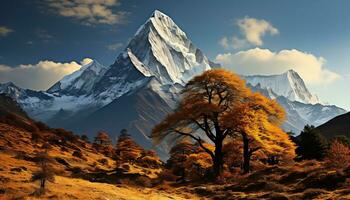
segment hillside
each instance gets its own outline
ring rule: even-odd
[[[53,167],[57,172],[54,183],[48,183],[48,191],[40,198],[49,199],[98,199],[102,198],[115,199],[143,199],[162,198],[187,199],[190,195],[178,195],[172,192],[147,189],[141,189],[137,181],[142,179],[151,180],[157,177],[160,169],[154,168],[141,167],[133,164],[126,164],[125,169],[116,173],[116,163],[112,155],[108,154],[114,150],[107,148],[107,151],[95,144],[90,143],[83,140],[69,132],[62,129],[52,129],[41,123],[32,120],[27,117],[23,123],[25,113],[21,111],[16,103],[9,98],[5,97],[0,97],[0,109],[1,113],[19,114],[23,114],[23,118],[13,118],[11,123],[0,121],[0,199],[19,199],[23,198],[36,199],[35,191],[38,189],[38,183],[31,181],[32,174],[39,169],[35,162],[35,156],[37,152],[41,152],[47,149],[49,155],[53,160]]]
[[[346,113],[346,114],[341,115],[334,118],[316,128],[317,132],[318,131],[327,138],[331,138],[338,135],[342,135],[346,136],[350,138],[350,113]]]

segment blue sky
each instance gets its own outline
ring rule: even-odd
[[[0,2],[0,66],[15,68],[26,66],[39,66],[44,69],[46,65],[43,61],[52,62],[50,66],[67,68],[75,61],[79,66],[79,61],[87,57],[96,59],[103,64],[108,65],[112,64],[118,54],[122,50],[138,28],[149,17],[153,10],[158,9],[168,15],[186,32],[188,36],[210,59],[220,61],[225,59],[223,63],[238,73],[252,73],[256,68],[258,73],[269,74],[278,73],[284,71],[286,66],[278,68],[278,65],[300,65],[291,67],[296,69],[306,81],[311,91],[316,94],[324,101],[350,109],[350,96],[347,91],[350,84],[350,63],[349,59],[350,45],[349,1],[343,0],[331,1],[274,1],[246,0],[242,1],[178,0],[174,1],[152,0],[147,1],[133,0],[101,0],[99,6],[103,6],[106,15],[99,18],[89,17],[67,12],[72,8],[64,4],[62,0],[31,1],[15,0],[5,0]],[[243,31],[248,18],[258,27],[263,29],[258,36],[262,43],[246,36],[253,30]],[[0,82],[4,81],[11,76],[0,70]],[[248,63],[242,61],[242,55],[249,55],[252,61]],[[267,56],[269,60],[260,65],[261,53]],[[69,0],[77,5],[81,2],[89,2],[89,0]],[[226,37],[228,41],[226,47],[218,42]],[[234,37],[243,44],[231,44]],[[67,63],[64,67],[55,63]],[[263,26],[264,23],[269,25],[270,29]],[[277,30],[274,34],[271,27]],[[23,73],[19,69],[17,73]]]

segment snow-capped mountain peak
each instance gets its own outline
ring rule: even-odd
[[[164,84],[168,84],[179,83],[183,85],[193,76],[211,68],[211,64],[208,59],[188,38],[184,31],[181,30],[170,17],[161,12],[156,10],[146,22],[139,28],[134,37],[130,42],[127,48],[132,54],[131,61],[134,63],[142,63],[143,65],[141,73],[146,72],[145,76],[155,76]]]
[[[22,89],[17,86],[12,82],[5,82],[7,83],[0,84],[0,93],[4,93],[11,97],[16,99],[17,98],[21,95],[23,89]]]
[[[54,93],[77,96],[78,95],[87,94],[91,91],[94,86],[100,79],[104,74],[108,68],[101,64],[97,61],[96,60],[92,60],[92,61],[84,65],[78,70],[74,72],[71,74],[65,76],[59,81],[46,91],[52,93]]]
[[[210,69],[213,64],[187,37],[185,33],[179,28],[171,18],[156,9],[150,17],[137,31],[123,52],[117,58],[114,64],[109,68],[101,79],[96,85],[93,90],[94,96],[99,96],[104,99],[114,99],[133,90],[140,87],[151,79],[155,78],[161,85],[172,85],[176,84],[185,85],[189,79],[196,75],[200,74],[204,71]]]
[[[289,70],[283,74],[275,75],[261,75],[243,76],[247,83],[251,84],[253,86],[257,86],[259,83],[261,88],[266,89],[271,89],[276,95],[283,96],[287,98],[292,101],[298,101],[304,103],[310,104],[314,104],[321,103],[317,96],[310,93],[303,80],[297,72],[293,70]]]

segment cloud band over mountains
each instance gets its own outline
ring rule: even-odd
[[[92,61],[90,58],[85,58],[79,63],[74,61],[67,63],[63,63],[46,60],[40,61],[36,64],[31,64],[21,65],[14,67],[4,65],[0,65],[0,83],[9,82],[13,82],[17,85],[23,88],[28,88],[38,90],[45,90],[52,86],[55,83],[66,75],[73,73],[75,71],[80,69],[83,65],[87,64]]]
[[[330,83],[340,78],[341,76],[325,67],[326,61],[323,57],[317,57],[313,54],[304,52],[294,49],[287,50],[282,50],[278,52],[274,52],[268,49],[255,48],[235,53],[228,53],[218,54],[216,57],[216,61],[237,73],[247,75],[257,75],[255,74],[266,75],[279,74],[291,69],[296,70],[307,84],[322,85]]]

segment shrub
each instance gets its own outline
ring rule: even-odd
[[[152,182],[150,178],[143,176],[139,176],[141,177],[137,177],[135,180],[135,183],[140,186],[143,187],[152,187]]]
[[[43,149],[48,150],[52,149],[52,147],[49,143],[45,143],[40,147]]]
[[[69,170],[74,174],[79,174],[83,171],[82,170],[81,168],[76,166],[77,167],[73,167],[72,169]]]
[[[77,136],[76,136],[72,133],[74,132],[68,131],[62,128],[57,128],[59,129],[54,129],[54,133],[58,136],[63,140],[65,141],[69,141],[75,143],[73,142],[77,142]]]
[[[234,175],[232,173],[225,171],[221,173],[216,179],[216,183],[219,184],[224,184],[229,182],[233,179]]]
[[[39,132],[35,131],[36,132],[32,132],[31,137],[31,141],[34,142],[38,142],[39,140],[40,138],[41,140],[41,136]]]
[[[60,150],[64,152],[68,152],[69,150],[67,147],[63,146],[62,147],[61,145]]]
[[[35,125],[39,130],[43,131],[46,130],[50,130],[50,129],[45,123],[38,121],[36,123],[35,121]]]
[[[108,165],[108,160],[105,158],[101,158],[103,159],[100,159],[97,161],[103,165]]]
[[[89,139],[87,135],[84,134],[79,137],[84,141],[89,143]]]
[[[171,170],[167,169],[165,169],[158,175],[158,179],[161,181],[159,182],[168,181],[172,182],[177,180],[178,178],[178,176],[174,175]]]
[[[327,192],[321,189],[317,189],[311,188],[310,189],[306,189],[303,193],[303,194],[302,198],[305,199],[313,199],[318,196],[326,193]]]
[[[203,180],[203,178],[209,177],[206,175],[210,174],[212,167],[212,160],[208,153],[202,152],[198,152],[200,153],[190,154],[185,163],[185,172],[188,177],[192,180]]]
[[[138,158],[138,162],[142,167],[153,168],[159,168],[162,164],[162,163],[158,157],[145,156],[143,157],[139,159]]]
[[[72,154],[72,156],[83,159],[84,157],[81,151],[75,150]]]
[[[331,144],[331,145],[327,153],[325,160],[328,165],[337,169],[344,169],[350,166],[350,148],[345,145],[341,142],[337,140],[334,140]]]

